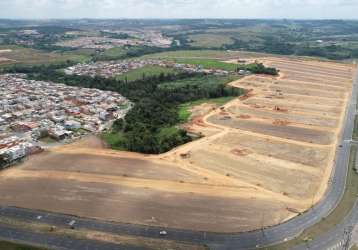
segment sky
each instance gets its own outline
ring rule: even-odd
[[[358,0],[0,0],[0,18],[23,19],[73,18],[270,18],[279,19],[283,18],[302,19],[358,19]]]

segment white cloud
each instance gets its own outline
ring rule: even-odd
[[[319,18],[355,18],[358,11],[358,7],[357,0],[0,0],[0,17],[5,18],[80,18],[84,17],[95,18],[200,18],[204,17],[209,18]]]

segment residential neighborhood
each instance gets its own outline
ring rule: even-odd
[[[166,61],[151,59],[134,59],[132,60],[112,61],[94,62],[82,64],[78,64],[65,69],[65,73],[69,75],[85,75],[93,77],[100,76],[106,78],[111,78],[120,75],[124,74],[132,70],[139,69],[149,65],[153,66],[157,66],[177,69],[178,71],[182,71],[194,73],[201,73],[221,75],[226,75],[230,73],[224,70],[216,69],[205,69],[200,65],[183,64],[170,61]]]
[[[74,48],[95,49],[103,49],[101,50],[110,49],[116,47],[120,47],[128,45],[132,45],[133,46],[137,45],[141,45],[145,42],[133,39],[117,39],[105,37],[79,37],[71,40],[67,40],[56,43],[57,46]]]
[[[68,139],[74,139],[83,134],[100,132],[110,127],[114,120],[125,116],[125,115],[132,105],[129,101],[118,93],[85,88],[67,86],[63,84],[30,80],[26,79],[26,75],[22,74],[8,74],[0,76],[0,87],[2,91],[2,97],[0,100],[0,163],[7,164],[30,154],[41,151],[41,139],[46,138],[56,141],[60,141]]]

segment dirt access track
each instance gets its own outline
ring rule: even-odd
[[[91,137],[73,144],[52,149],[32,157],[22,165],[0,172],[0,205],[9,205],[57,212],[120,222],[163,226],[175,228],[224,232],[242,232],[280,223],[307,209],[320,199],[326,189],[333,162],[335,150],[351,88],[354,71],[353,65],[296,59],[270,57],[258,59],[267,65],[276,67],[282,71],[279,77],[258,76],[252,75],[230,84],[247,90],[247,94],[194,120],[190,130],[203,133],[205,137],[158,156],[147,156],[139,154],[113,151],[103,147],[97,138]]]

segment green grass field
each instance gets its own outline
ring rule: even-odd
[[[180,122],[181,121],[183,123],[188,121],[191,115],[190,109],[195,106],[200,105],[204,103],[210,103],[214,104],[218,106],[221,106],[232,100],[237,97],[219,97],[221,98],[203,99],[199,100],[185,103],[179,106],[179,112],[178,110]]]
[[[273,250],[283,250],[290,249],[294,246],[305,243],[309,243],[309,241],[313,239],[317,236],[325,233],[332,229],[343,220],[345,216],[349,214],[357,198],[358,190],[358,176],[354,170],[356,159],[357,146],[351,145],[350,156],[348,170],[349,170],[347,180],[345,192],[342,199],[338,205],[331,214],[324,218],[318,223],[309,228],[303,232],[300,236],[293,240],[274,246],[262,249]]]
[[[246,58],[255,56],[259,57],[261,55],[251,53],[237,52],[218,51],[208,50],[202,50],[198,51],[185,51],[167,52],[154,54],[142,57],[145,58],[154,58],[158,59],[174,61],[178,63],[196,65],[200,65],[204,67],[202,68],[209,69],[219,69],[229,71],[234,71],[238,69],[239,65],[232,63],[223,62],[225,60],[231,58]]]
[[[114,59],[119,58],[126,55],[127,51],[125,48],[121,47],[115,47],[117,48],[112,48],[104,51],[103,53],[103,57],[108,58],[108,59],[112,58]]]
[[[123,136],[121,133],[109,132],[105,132],[107,133],[102,133],[101,137],[108,145],[109,146],[113,149],[118,150],[125,150],[124,148],[120,146],[120,144],[123,140]]]
[[[78,62],[83,62],[89,59],[90,57],[82,53],[70,52],[59,53],[55,52],[48,53],[37,50],[15,46],[0,46],[0,50],[5,50],[9,49],[11,52],[0,53],[0,56],[11,60],[9,61],[4,61],[2,64],[0,61],[0,66],[6,66],[16,64],[32,65],[35,64],[45,64],[60,63],[65,62],[68,60]]]
[[[188,38],[191,42],[190,41],[190,46],[194,47],[205,48],[220,48],[225,45],[228,44],[232,44],[235,42],[234,41],[231,37],[227,35],[215,34],[197,34],[195,35],[189,35]]]
[[[188,87],[192,86],[190,87],[206,88],[215,87],[221,84],[225,84],[236,80],[240,78],[241,77],[236,75],[230,76],[216,76],[210,75],[208,76],[204,76],[192,77],[179,80],[170,82],[166,82],[159,85],[160,88],[164,88],[173,90],[177,88]]]
[[[43,248],[41,248],[29,246],[15,243],[10,242],[0,241],[0,249],[3,250],[46,250]]]
[[[167,68],[158,66],[154,66],[148,65],[148,66],[130,71],[124,74],[116,76],[117,81],[118,80],[124,81],[127,79],[129,82],[138,80],[143,78],[143,76],[147,77],[154,76],[158,76],[163,73],[164,74],[171,74],[176,72],[176,70],[172,68]]]
[[[199,65],[203,66],[206,69],[218,69],[230,71],[234,71],[236,70],[238,66],[235,64],[228,63],[222,62],[218,60],[212,59],[180,59],[176,58],[178,59],[174,59],[175,62],[184,64]]]

